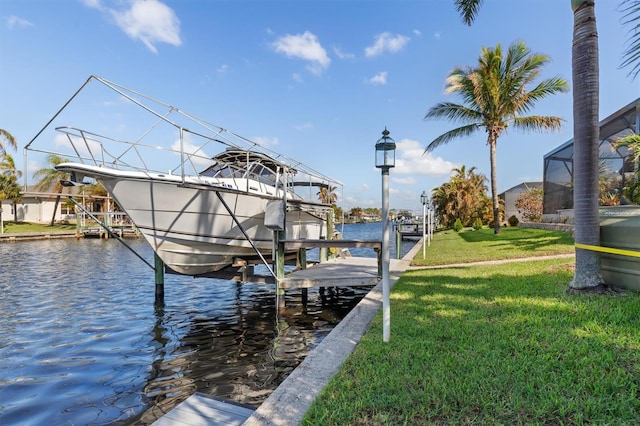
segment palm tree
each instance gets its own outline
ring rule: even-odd
[[[572,0],[574,18],[572,56],[573,93],[574,151],[574,214],[575,218],[574,235],[576,246],[576,259],[574,276],[569,285],[569,291],[601,288],[605,285],[602,277],[599,252],[588,248],[600,245],[599,218],[599,173],[599,141],[600,137],[599,118],[599,84],[598,39],[595,15],[595,0]]]
[[[6,153],[0,157],[0,176],[9,178],[2,183],[12,182],[11,185],[16,184],[18,188],[17,192],[14,187],[5,192],[5,199],[10,199],[14,204],[14,222],[17,222],[17,208],[15,208],[17,204],[22,201],[23,195],[18,184],[18,179],[23,173],[15,167],[15,162],[13,158],[10,154]],[[1,202],[0,204],[0,212],[1,210]]]
[[[12,156],[7,153],[5,153],[0,156],[0,174],[5,175],[14,176],[17,180],[23,173],[15,167],[15,162]]]
[[[55,216],[60,200],[60,198],[63,188],[61,180],[69,180],[69,173],[65,172],[61,172],[55,169],[55,166],[64,162],[67,162],[68,160],[59,156],[51,153],[47,158],[47,163],[53,167],[39,169],[34,173],[34,177],[39,179],[34,188],[39,191],[48,192],[52,191],[57,193],[53,214],[50,225],[53,226],[55,223]]]
[[[4,233],[4,224],[2,220],[2,201],[7,199],[12,200],[15,205],[22,200],[22,195],[21,188],[17,180],[20,174],[20,172],[16,170],[14,161],[12,156],[6,153],[0,155],[0,233]],[[16,209],[14,207],[14,221],[17,221]]]
[[[324,186],[318,191],[317,196],[321,203],[333,205],[337,202],[338,197],[334,190],[338,189],[334,186]]]
[[[592,291],[604,288],[599,253],[594,250],[590,250],[588,246],[599,246],[598,194],[599,93],[598,39],[595,15],[595,0],[570,0],[574,16],[573,29],[572,57],[574,140],[574,213],[575,217],[574,234],[576,245],[576,259],[574,276],[569,285],[569,291]],[[482,0],[453,0],[465,23],[471,25],[478,13]],[[635,23],[640,17],[640,2],[636,0],[625,0],[628,22]],[[632,37],[632,43],[626,55],[626,65],[638,64],[640,59],[637,54],[640,45],[637,35]]]
[[[485,175],[475,173],[475,167],[468,169],[464,165],[459,168],[455,168],[451,171],[454,173],[450,180],[439,187],[433,189],[432,194],[432,199],[435,205],[435,208],[445,227],[449,227],[454,223],[456,219],[460,219],[461,223],[465,226],[469,226],[478,218],[483,219],[483,215],[488,201],[486,194],[487,188]]]
[[[4,233],[4,225],[1,214],[2,210],[2,202],[7,199],[13,199],[11,200],[21,199],[21,188],[14,176],[8,175],[0,175],[0,233]]]
[[[13,148],[14,150],[17,149],[17,143],[15,139],[9,132],[5,130],[0,128],[0,154],[4,154],[6,153],[6,149],[2,141],[4,140],[8,143],[9,147]]]
[[[430,151],[459,137],[471,135],[482,130],[487,132],[487,144],[490,150],[491,183],[494,230],[496,234],[500,232],[500,221],[497,185],[496,149],[498,138],[510,127],[523,130],[556,130],[560,128],[562,119],[554,116],[523,116],[540,100],[551,94],[568,91],[568,84],[564,79],[557,77],[546,79],[539,83],[530,91],[526,87],[538,77],[541,67],[550,61],[546,55],[532,53],[523,42],[512,43],[504,56],[501,45],[497,45],[495,49],[483,48],[477,67],[455,68],[447,78],[446,93],[459,93],[464,100],[464,105],[447,102],[440,103],[430,109],[425,115],[425,119],[436,118],[444,118],[464,124],[439,136],[428,145],[425,152]]]

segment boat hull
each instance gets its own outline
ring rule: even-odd
[[[258,256],[251,242],[268,261],[273,251],[273,230],[265,226],[265,211],[269,202],[274,202],[274,198],[234,190],[188,187],[177,182],[148,179],[128,179],[121,177],[96,176],[131,219],[165,265],[180,274],[199,275],[215,272],[232,264],[238,260]],[[326,224],[322,218],[308,211],[290,208],[286,215],[285,236],[291,239],[316,239],[326,236]]]

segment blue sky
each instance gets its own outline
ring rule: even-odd
[[[532,51],[549,55],[552,62],[542,70],[542,79],[560,75],[571,83],[571,52],[573,17],[569,0],[486,0],[473,27],[463,25],[450,0],[278,0],[0,0],[0,127],[16,136],[20,149],[13,154],[17,164],[23,169],[22,149],[89,76],[94,74],[168,103],[262,143],[344,183],[339,202],[344,208],[381,206],[381,177],[374,165],[374,145],[386,126],[398,145],[396,166],[390,173],[390,207],[421,212],[420,193],[448,181],[451,169],[463,165],[489,176],[489,154],[483,131],[472,137],[455,140],[429,154],[422,155],[428,142],[456,125],[443,121],[424,121],[426,110],[441,101],[461,102],[455,95],[444,95],[445,78],[455,66],[475,65],[482,48],[523,40]],[[558,94],[539,103],[534,114],[559,116],[566,120],[561,132],[524,134],[513,130],[499,139],[497,153],[498,190],[503,191],[524,181],[542,181],[543,155],[572,137],[572,94]],[[618,0],[601,0],[595,4],[600,46],[600,114],[602,119],[640,96],[640,80],[632,80],[620,66],[629,27],[622,26]],[[43,164],[29,158],[28,177]]]

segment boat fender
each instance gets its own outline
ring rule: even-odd
[[[283,200],[270,200],[267,204],[265,210],[264,221],[264,225],[268,228],[274,231],[284,231],[285,219],[285,208]]]

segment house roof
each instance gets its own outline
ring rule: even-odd
[[[522,191],[523,190],[535,189],[537,188],[542,189],[543,187],[543,182],[539,181],[536,181],[532,182],[524,182],[517,185],[508,189],[505,191],[499,194],[499,196],[503,196],[504,194],[508,192],[512,192],[518,190]]]

